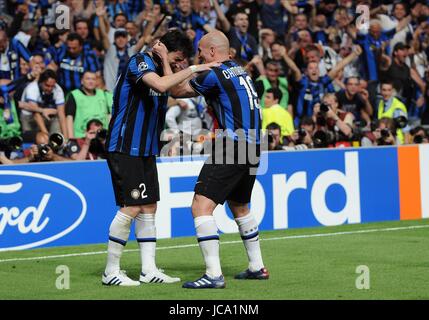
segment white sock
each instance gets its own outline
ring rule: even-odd
[[[135,219],[135,230],[136,238],[139,244],[142,267],[142,273],[146,275],[148,273],[153,271],[157,269],[155,261],[156,243],[156,235],[155,218],[155,214],[139,214]]]
[[[201,216],[194,218],[195,227],[199,244],[206,266],[206,273],[210,278],[222,276],[222,273],[220,264],[219,251],[219,242],[218,229],[216,225],[215,220],[213,216],[209,215],[210,216]]]
[[[258,225],[253,215],[249,212],[247,215],[236,219],[235,220],[238,226],[241,237],[245,246],[249,261],[249,269],[253,272],[258,271],[262,268],[264,268],[263,260],[262,259],[259,240]]]
[[[118,211],[112,222],[110,226],[109,233],[108,250],[107,259],[107,263],[105,273],[107,275],[120,271],[120,259],[122,255],[123,250],[127,242],[130,232],[130,228],[133,218],[125,214],[120,211]]]

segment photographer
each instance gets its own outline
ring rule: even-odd
[[[291,135],[286,137],[287,141],[284,141],[285,144],[287,144],[288,148],[303,149],[313,148],[314,146],[312,136],[316,129],[316,125],[312,118],[313,117],[303,117],[303,119],[301,120],[299,128]]]
[[[104,159],[106,151],[105,148],[105,143],[107,131],[103,128],[103,124],[100,120],[96,119],[92,119],[87,123],[86,127],[85,138],[70,139],[66,144],[63,150],[64,155],[74,160],[91,160]]]
[[[283,142],[283,140],[281,136],[281,128],[278,124],[273,122],[273,123],[268,124],[266,128],[268,136],[268,150],[271,151],[282,150]]]
[[[64,109],[64,93],[62,89],[57,83],[57,79],[56,74],[53,70],[47,69],[40,76],[38,81],[33,81],[25,88],[22,99],[25,103],[19,106],[33,113],[24,113],[20,116],[23,123],[23,128],[34,128],[34,121],[39,131],[49,134],[60,132],[67,138],[65,110]]]
[[[410,131],[411,136],[410,143],[417,144],[425,144],[429,143],[429,137],[428,130],[421,126],[418,126],[416,127]]]
[[[34,162],[61,161],[67,161],[71,159],[66,157],[59,154],[64,142],[64,138],[61,134],[55,133],[50,136],[45,132],[37,132],[35,140],[36,144],[34,144],[28,149],[23,150],[24,156],[23,158],[15,159],[9,159],[3,154],[0,155],[0,162],[4,164],[14,164]]]
[[[394,145],[398,144],[398,138],[396,134],[397,130],[396,125],[394,120],[390,118],[382,118],[377,122],[375,126],[373,126],[372,131],[365,134],[361,141],[361,145],[365,147],[374,146],[379,146]]]
[[[313,110],[313,119],[316,124],[316,130],[313,135],[314,148],[333,147],[347,147],[351,146],[351,139],[353,135],[354,117],[352,113],[344,111],[339,108],[338,100],[335,94],[326,94],[323,98],[323,102],[320,104],[316,104]]]

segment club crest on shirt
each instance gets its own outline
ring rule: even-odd
[[[141,72],[142,72],[148,69],[149,67],[147,63],[145,62],[140,62],[138,66],[138,71]]]

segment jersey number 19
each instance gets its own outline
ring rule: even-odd
[[[249,100],[250,109],[253,110],[254,110],[255,106],[258,109],[260,109],[259,101],[258,100],[258,96],[253,87],[252,84],[250,76],[246,76],[246,78],[245,78],[242,76],[240,76],[240,85],[244,86],[247,92],[247,93]]]

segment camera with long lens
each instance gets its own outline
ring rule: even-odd
[[[369,127],[368,129],[368,123],[365,119],[362,119],[358,120],[354,120],[353,124],[353,140],[361,140],[362,137],[366,135],[371,131]],[[372,122],[371,125],[372,127]]]
[[[424,140],[424,137],[421,135],[416,135],[415,137],[414,135],[413,142],[415,144],[422,144]]]
[[[271,132],[268,132],[268,143],[271,144],[275,141],[274,140],[273,136]]]
[[[385,128],[380,130],[380,137],[377,142],[377,144],[382,146],[383,145],[391,145],[391,143],[389,143],[385,140],[388,139],[391,134],[391,130],[387,128]]]
[[[4,152],[7,158],[8,157],[9,158],[12,152],[20,149],[22,145],[23,141],[21,137],[8,137],[10,138],[0,139],[0,152]]]
[[[37,157],[36,158],[37,161],[41,161],[45,160],[50,150],[54,152],[58,152],[64,145],[65,140],[64,136],[60,133],[54,133],[50,135],[48,144],[41,144],[37,145],[38,153]]]
[[[89,150],[89,152],[100,156],[100,157],[105,158],[106,151],[105,146],[105,139],[106,141],[108,131],[105,128],[98,130],[95,138],[91,140]]]
[[[380,134],[382,139],[385,139],[389,137],[391,132],[389,129],[385,128],[380,130]]]
[[[329,131],[328,131],[319,130],[314,133],[312,138],[314,146],[314,148],[326,148],[334,143],[335,143],[335,136],[333,132]]]
[[[394,119],[394,120],[396,127],[401,129],[405,128],[408,124],[408,119],[404,116],[400,116],[395,118]]]
[[[320,112],[324,114],[326,113],[330,110],[330,106],[327,104],[323,102],[320,105]]]
[[[424,141],[428,136],[428,132],[424,127],[420,126],[417,127],[410,130],[410,133],[413,137],[413,143],[416,144],[422,144]]]
[[[305,129],[301,128],[300,128],[297,130],[298,138],[296,141],[296,144],[303,144],[305,138],[307,134],[307,131]]]

